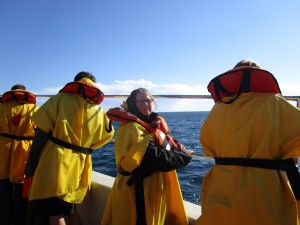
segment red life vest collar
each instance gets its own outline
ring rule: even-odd
[[[241,93],[251,92],[272,93],[281,93],[278,83],[276,79],[270,72],[254,67],[248,66],[243,67],[239,67],[235,69],[230,70],[218,76],[211,80],[207,87],[213,98],[215,102],[220,101],[224,103],[229,104],[235,101],[239,97]],[[221,100],[222,98],[231,96],[235,98],[225,102]]]
[[[164,147],[168,150],[171,150],[173,146],[174,147],[177,148],[177,145],[172,136],[169,130],[165,121],[162,117],[158,116],[152,124],[149,124],[143,121],[137,117],[133,114],[121,108],[115,107],[117,108],[112,108],[107,111],[107,116],[112,120],[119,122],[136,122],[143,126],[147,131],[153,135],[154,140],[155,144],[159,146]]]
[[[59,92],[74,93],[76,93],[80,95],[89,103],[94,104],[98,104],[98,105],[103,101],[104,97],[104,95],[102,91],[97,87],[89,83],[80,81],[73,81],[75,82],[71,82],[65,85]]]
[[[27,104],[25,103],[32,104],[36,104],[36,96],[32,93],[28,91],[19,89],[14,90],[8,91],[3,94],[1,98],[1,103],[4,103],[10,101],[15,101],[19,104]]]

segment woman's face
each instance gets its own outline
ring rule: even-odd
[[[144,93],[140,93],[136,95],[136,106],[140,113],[141,113],[146,116],[150,115],[151,114],[153,110],[152,105],[153,99],[148,94]]]

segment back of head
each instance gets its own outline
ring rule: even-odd
[[[16,89],[26,90],[26,87],[25,86],[20,84],[15,84],[17,85],[12,86],[11,90],[18,90]]]
[[[241,60],[241,61],[237,63],[234,67],[234,69],[240,67],[246,66],[250,66],[255,67],[260,69],[261,67],[259,64],[252,60]]]
[[[94,82],[95,83],[96,83],[96,79],[92,74],[88,72],[82,71],[83,72],[79,72],[74,78],[74,81],[78,81],[82,79],[83,78],[87,78]]]

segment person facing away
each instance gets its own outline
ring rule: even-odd
[[[118,172],[107,203],[102,219],[101,224],[124,225],[183,225],[188,223],[181,192],[176,172],[176,169],[186,166],[191,160],[192,151],[186,150],[185,146],[173,138],[164,119],[154,112],[156,105],[154,98],[146,88],[140,88],[133,91],[124,103],[121,108],[110,108],[107,113],[110,119],[121,122],[118,128],[115,140],[115,158]]]
[[[215,158],[215,164],[205,175],[201,189],[201,198],[202,214],[197,221],[196,225],[214,225],[218,224],[227,225],[294,225],[298,225],[297,199],[299,199],[299,192],[297,193],[288,178],[292,175],[300,177],[294,159],[300,157],[300,111],[283,97],[275,77],[269,72],[263,69],[255,62],[251,60],[243,60],[232,69],[212,79],[208,86],[209,91],[216,102],[206,119],[200,131],[200,141],[205,155]]]
[[[91,183],[92,161],[91,154],[93,150],[101,147],[108,143],[112,138],[114,134],[114,129],[104,110],[99,105],[105,96],[95,84],[96,80],[94,76],[87,72],[80,72],[75,76],[74,81],[67,84],[61,89],[59,93],[48,99],[33,116],[33,120],[37,126],[37,130],[25,169],[25,174],[29,182],[32,177],[32,184],[29,193],[29,199],[37,216],[50,216],[50,224],[66,224],[64,216],[71,222],[67,224],[81,224],[79,214],[77,213],[75,205],[82,202]]]
[[[24,169],[25,165],[35,132],[35,126],[32,120],[32,115],[38,108],[36,105],[36,98],[34,94],[26,90],[25,86],[20,84],[15,84],[11,89],[2,95],[0,109],[0,220],[2,225],[11,224],[17,225],[21,224],[25,224],[25,220],[27,200],[22,198],[22,188],[24,180]]]

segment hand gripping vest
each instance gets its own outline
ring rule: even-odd
[[[153,135],[154,141],[156,145],[160,147],[164,147],[167,150],[171,150],[173,146],[174,147],[177,148],[177,145],[170,133],[170,130],[169,130],[165,121],[162,117],[158,116],[157,117],[155,121],[151,124],[149,124],[143,121],[131,113],[127,111],[124,109],[116,107],[117,108],[112,108],[108,110],[107,115],[110,119],[115,121],[122,122],[136,122],[143,126],[147,131]]]
[[[235,69],[230,70],[218,76],[211,80],[207,87],[213,98],[215,102],[219,101],[226,104],[229,104],[233,102],[239,97],[241,93],[250,92],[281,93],[279,86],[276,79],[270,72],[254,67],[248,66],[243,67],[239,67]],[[233,96],[234,98],[224,102],[221,98]]]

